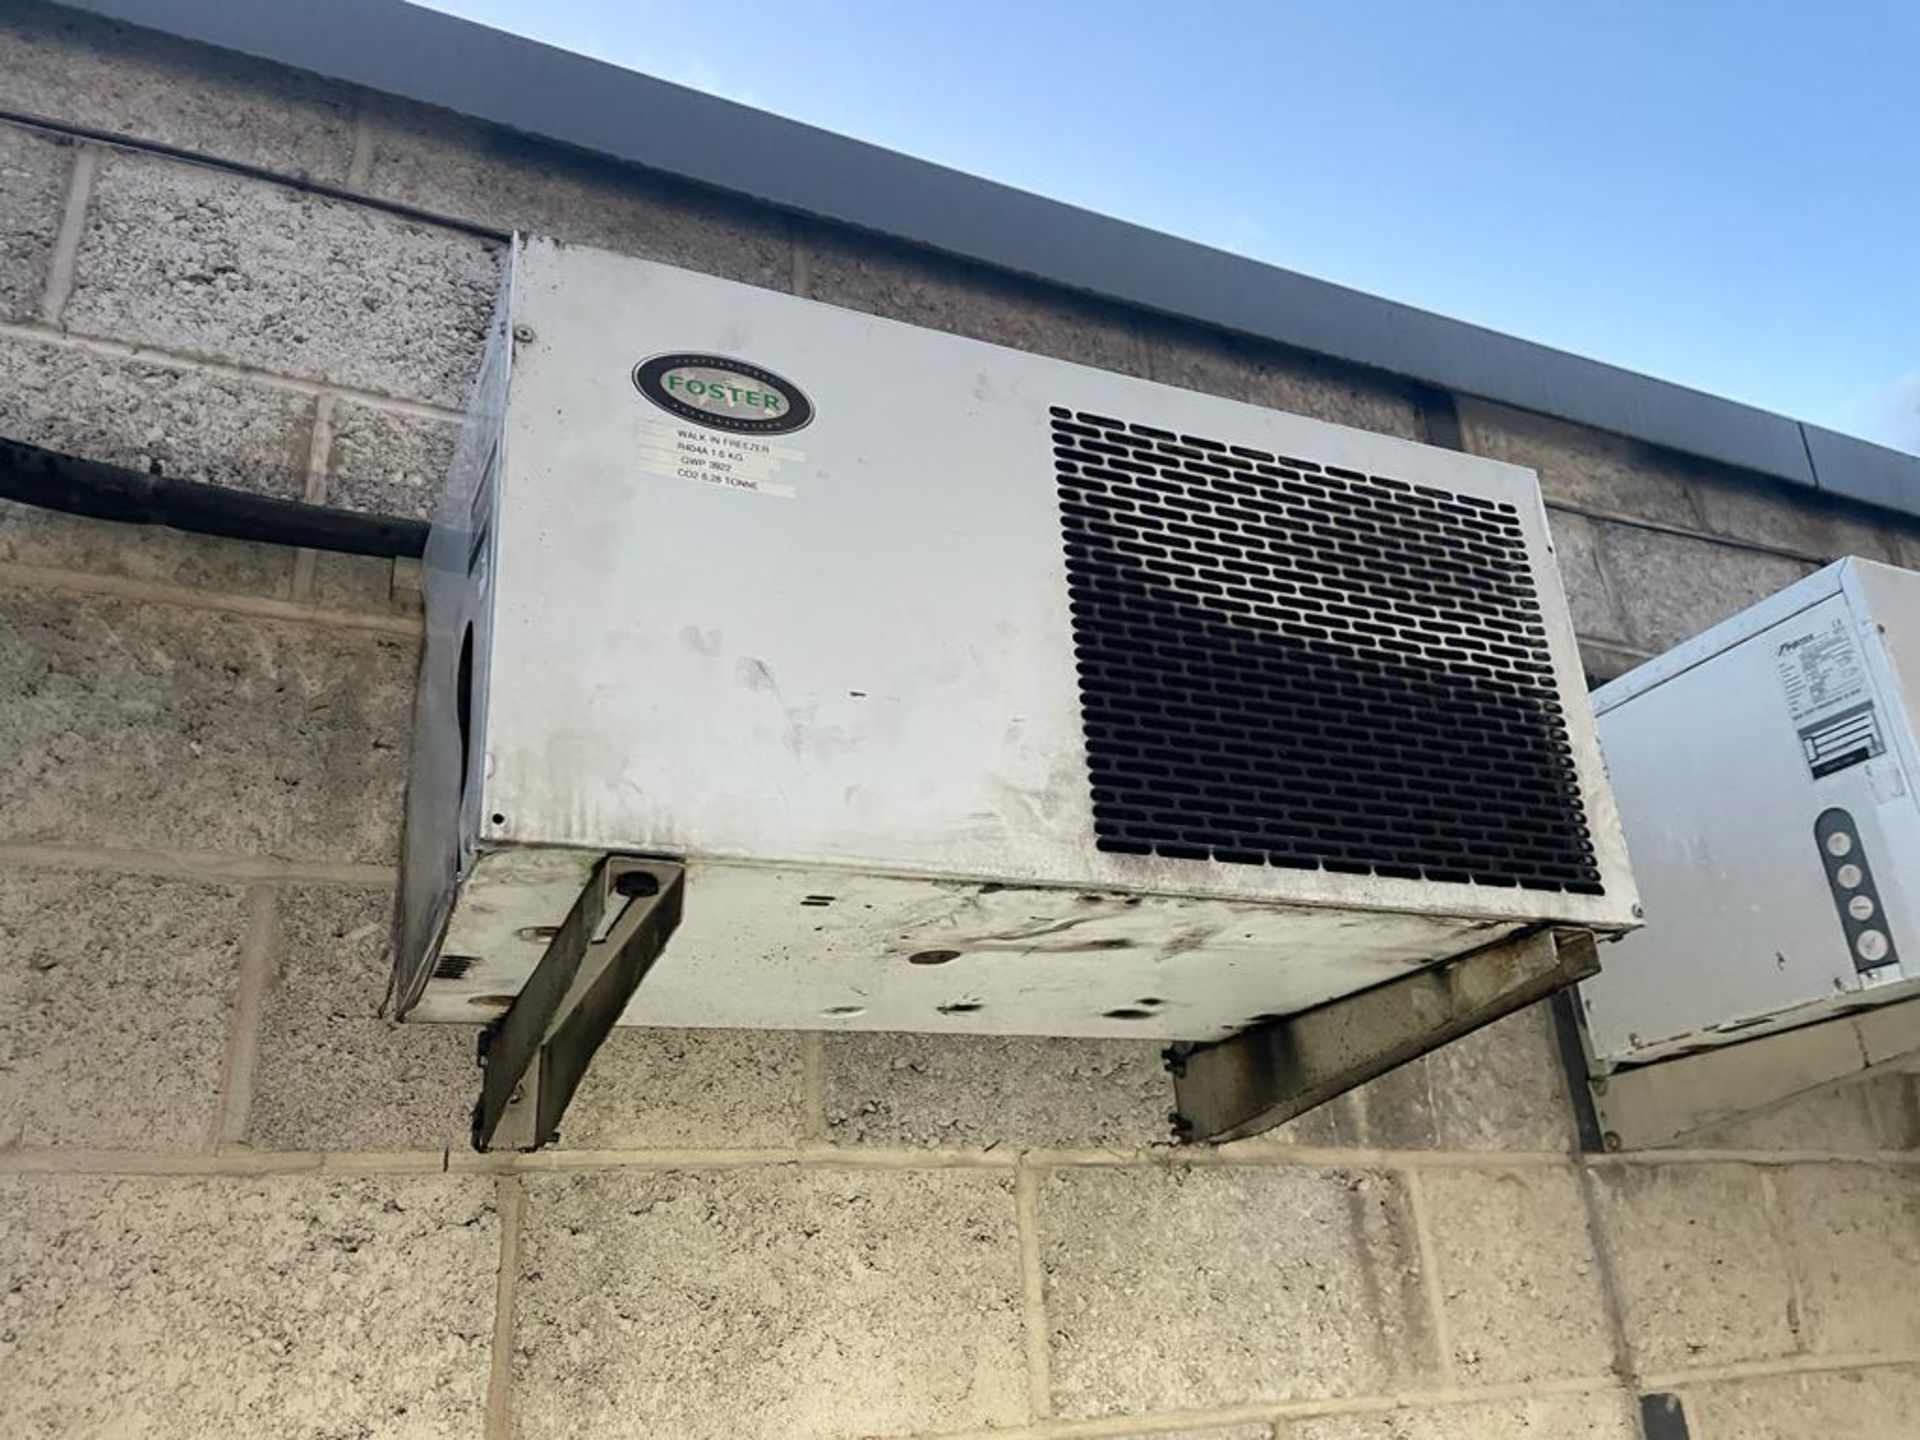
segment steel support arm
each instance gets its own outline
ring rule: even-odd
[[[592,1059],[678,925],[682,913],[684,867],[675,862],[611,855],[597,866],[567,918],[511,1007],[481,1035],[482,1095],[474,1113],[473,1142],[476,1150],[536,1149],[557,1137],[559,1120]]]
[[[1218,1042],[1175,1046],[1166,1053],[1176,1096],[1175,1128],[1183,1140],[1217,1142],[1257,1135],[1393,1068],[1598,972],[1594,938],[1585,931],[1556,931],[1515,938]]]

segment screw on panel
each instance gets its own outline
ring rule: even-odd
[[[1622,1137],[1616,1132],[1609,1131],[1604,1134],[1602,1142],[1605,1150],[1609,1153],[1619,1152],[1623,1147]]]
[[[528,343],[534,340],[535,332],[531,326],[523,323],[513,326],[513,337],[516,342],[523,343]]]

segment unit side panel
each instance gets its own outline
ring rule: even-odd
[[[508,331],[511,288],[501,296],[490,330],[485,359],[461,427],[449,473],[440,488],[422,566],[426,629],[416,687],[404,824],[402,881],[396,910],[393,995],[397,1011],[403,1014],[419,997],[480,829],[493,627],[493,564],[497,528],[494,522],[503,465],[504,424],[512,356]]]
[[[1870,652],[1882,667],[1881,684],[1888,697],[1888,739],[1901,751],[1908,774],[1920,773],[1920,736],[1916,736],[1913,717],[1920,712],[1920,572],[1855,559],[1847,563],[1847,583],[1865,623]]]

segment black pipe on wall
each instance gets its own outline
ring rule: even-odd
[[[421,521],[358,512],[255,494],[203,482],[150,474],[126,467],[90,461],[0,436],[0,498],[85,517],[168,528],[235,539],[385,558],[417,558],[423,554],[429,526]]]

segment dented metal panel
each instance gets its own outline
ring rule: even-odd
[[[1112,886],[1474,914],[1622,923],[1632,902],[1534,479],[1520,469],[1071,365],[597,252],[532,242],[517,267],[515,376],[502,507],[497,686],[489,721],[486,838],[529,841]],[[1331,465],[1401,476],[1517,506],[1528,535],[1592,831],[1610,884],[1606,897],[1455,887],[1444,896],[1420,881],[1110,854],[1095,847],[1049,423],[1052,406],[1129,416]],[[785,376],[811,398],[807,428],[766,438],[717,435],[675,421],[636,392],[631,372],[649,354],[705,349]],[[688,476],[723,453],[747,454],[757,490]]]
[[[801,1028],[1190,1039],[1214,1038],[1378,984],[1508,934],[1514,923],[1472,918],[1377,914],[1257,902],[711,862],[689,865],[681,927],[629,1007],[622,1023],[682,1027]],[[593,852],[540,850],[482,855],[450,925],[446,951],[475,961],[457,977],[433,980],[415,1018],[454,1022],[491,1019],[515,996],[572,906],[598,858]]]

